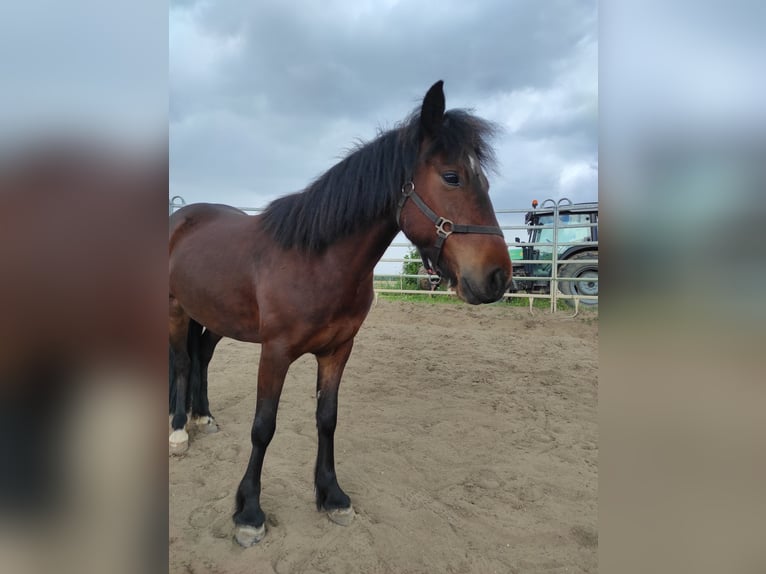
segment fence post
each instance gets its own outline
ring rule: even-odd
[[[183,197],[179,195],[174,195],[170,200],[169,208],[170,216],[177,209],[183,207],[186,203]]]

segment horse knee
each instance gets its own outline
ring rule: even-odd
[[[337,424],[337,411],[333,409],[318,409],[316,417],[317,428],[320,433],[325,434],[330,434],[334,432]]]
[[[276,416],[256,416],[251,431],[251,441],[253,445],[258,445],[267,446],[273,438],[276,428]]]

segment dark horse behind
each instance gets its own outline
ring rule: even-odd
[[[348,525],[354,516],[351,500],[339,486],[335,471],[334,448],[339,383],[356,335],[373,302],[373,269],[400,229],[420,251],[426,265],[450,281],[459,297],[472,305],[498,301],[508,287],[512,264],[489,197],[489,185],[484,172],[494,159],[488,140],[493,131],[491,124],[462,110],[446,110],[441,80],[429,89],[419,110],[394,129],[361,146],[310,184],[304,191],[275,200],[263,213],[252,217],[233,207],[210,204],[191,204],[172,214],[170,225],[170,312],[172,452],[183,452],[188,446],[187,410],[206,428],[215,427],[207,405],[207,366],[217,342],[223,337],[261,344],[255,413],[251,434],[252,450],[247,468],[237,491],[234,517],[236,541],[247,547],[265,536],[265,515],[260,505],[261,475],[265,452],[275,432],[280,395],[289,365],[305,353],[314,354],[319,365],[316,384],[318,445],[315,473],[316,504],[335,522]],[[313,284],[312,297],[306,297],[305,283]]]

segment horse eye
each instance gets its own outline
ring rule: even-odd
[[[450,171],[442,174],[442,178],[445,183],[450,186],[456,187],[460,185],[460,181],[459,176],[456,172]]]

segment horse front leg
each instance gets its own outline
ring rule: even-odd
[[[354,512],[349,496],[340,488],[337,480],[334,457],[334,434],[336,428],[339,384],[353,345],[353,338],[331,352],[317,356],[318,367],[316,420],[318,433],[318,448],[315,472],[315,484],[317,509],[326,511],[331,521],[345,526],[353,522]]]
[[[236,497],[236,510],[233,516],[235,527],[235,538],[240,545],[247,548],[260,541],[265,535],[265,515],[260,506],[261,478],[264,456],[276,430],[276,420],[279,400],[287,371],[292,361],[284,352],[263,344],[259,366],[256,408],[251,434],[252,450],[247,469],[238,489]]]

